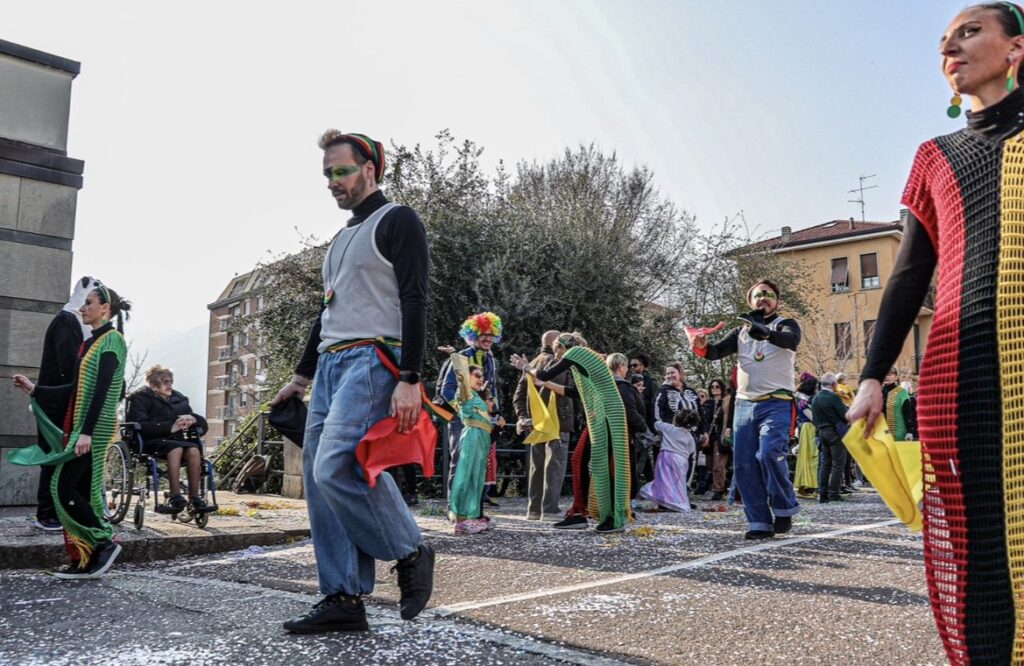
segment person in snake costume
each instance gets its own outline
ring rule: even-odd
[[[541,382],[545,382],[571,368],[575,386],[574,392],[568,387],[548,387],[573,397],[577,393],[585,408],[590,452],[591,481],[590,486],[590,514],[598,516],[599,524],[596,531],[604,533],[622,531],[631,518],[629,499],[630,491],[630,479],[627,430],[624,406],[613,377],[600,354],[587,347],[573,346],[566,351],[559,362],[545,370],[532,369],[525,357],[513,355],[512,364]]]

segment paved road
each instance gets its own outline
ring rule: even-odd
[[[417,518],[439,553],[435,594],[430,609],[415,623],[398,620],[394,576],[381,564],[376,592],[368,603],[373,630],[363,635],[287,636],[279,623],[318,600],[313,556],[309,541],[271,548],[119,567],[116,574],[99,581],[66,582],[28,571],[0,571],[0,663],[30,664],[116,663],[120,664],[221,663],[244,664],[547,664],[945,664],[927,601],[920,538],[894,523],[876,495],[864,493],[841,505],[806,503],[789,537],[753,544],[742,539],[743,523],[741,511],[641,514],[626,534],[564,533],[522,518],[522,503],[510,499],[495,513],[498,529],[482,535],[455,538],[434,505],[423,507]]]

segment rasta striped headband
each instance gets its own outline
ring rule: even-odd
[[[326,150],[329,146],[341,144],[348,144],[354,147],[364,159],[371,161],[375,168],[375,177],[379,184],[385,172],[385,157],[383,145],[363,134],[355,133],[342,133],[338,130],[332,129],[324,133],[319,142],[320,148]]]

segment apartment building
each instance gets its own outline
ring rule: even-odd
[[[257,270],[233,278],[214,302],[208,305],[210,312],[207,395],[207,417],[210,427],[208,441],[214,448],[234,434],[263,398],[259,387],[264,369],[262,360],[253,350],[252,332],[247,326],[245,331],[237,324],[263,307],[263,296],[253,295],[261,280],[261,272]]]

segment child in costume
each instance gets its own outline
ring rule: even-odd
[[[491,444],[490,434],[492,429],[487,402],[481,394],[485,388],[484,370],[478,366],[469,366],[465,357],[459,354],[452,354],[452,367],[458,379],[458,393],[450,403],[458,408],[458,413],[463,425],[459,444],[460,456],[454,475],[451,495],[449,499],[451,510],[455,517],[455,535],[475,534],[488,529],[489,524],[479,517],[488,456]]]
[[[675,413],[672,424],[657,420],[655,426],[662,436],[661,451],[656,462],[654,480],[641,488],[638,494],[641,498],[655,502],[661,507],[680,512],[690,512],[691,506],[686,488],[690,456],[695,452],[695,442],[691,432],[698,422],[696,411],[684,408]]]
[[[13,376],[15,386],[32,396],[34,413],[41,430],[50,443],[52,453],[46,453],[38,446],[14,451],[8,458],[14,464],[56,464],[51,486],[58,517],[65,531],[65,540],[71,563],[53,572],[56,577],[65,579],[98,578],[105,574],[120,553],[121,546],[113,541],[113,529],[104,514],[103,475],[107,447],[117,436],[117,407],[124,395],[124,374],[126,347],[123,335],[123,314],[130,309],[130,303],[121,299],[113,290],[101,284],[88,294],[80,311],[83,323],[91,327],[92,334],[82,345],[78,366],[73,383],[60,386],[36,385],[23,375]],[[46,417],[41,405],[66,400],[69,405],[63,429]],[[117,317],[117,330],[110,320]]]

